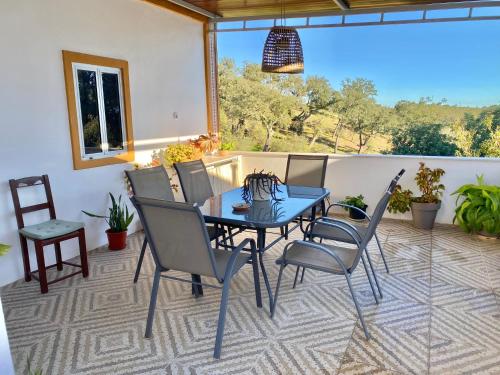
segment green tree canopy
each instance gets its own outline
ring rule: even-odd
[[[457,150],[457,147],[449,136],[442,133],[443,125],[439,124],[431,124],[427,125],[415,125],[395,131],[392,138],[392,148],[391,153],[397,155],[421,155],[444,156],[454,156]]]

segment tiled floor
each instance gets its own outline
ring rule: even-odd
[[[386,274],[374,243],[370,246],[384,293],[381,303],[376,306],[362,267],[355,272],[354,283],[373,339],[365,340],[344,278],[308,271],[303,284],[291,290],[294,270],[287,268],[275,318],[270,320],[267,308],[256,309],[252,285],[251,266],[245,267],[232,286],[221,361],[214,361],[212,355],[220,296],[218,291],[207,289],[204,297],[197,299],[191,296],[189,284],[162,280],[152,340],[143,339],[153,268],[149,255],[138,283],[134,286],[132,279],[143,235],[130,236],[128,250],[113,253],[103,249],[90,252],[91,274],[87,281],[77,277],[52,286],[47,295],[40,295],[37,282],[27,283],[20,281],[6,287],[1,292],[15,364],[19,373],[24,375],[28,356],[34,367],[39,367],[47,374],[155,374],[186,373],[213,374],[217,373],[280,374],[500,374],[500,241],[485,241],[467,235],[452,227],[442,225],[431,232],[417,230],[407,223],[388,221],[381,224],[379,233],[384,245],[391,272]],[[278,268],[273,262],[284,246],[283,240],[266,254],[266,264],[274,289]]]

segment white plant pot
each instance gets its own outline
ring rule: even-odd
[[[269,194],[272,182],[272,180],[268,178],[268,182],[266,182],[262,180],[251,180],[249,185],[252,195],[252,199],[256,201],[266,201],[270,200],[271,195]],[[259,184],[259,187],[257,187],[257,184]]]

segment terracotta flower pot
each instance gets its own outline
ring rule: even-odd
[[[106,232],[108,239],[108,249],[113,251],[116,250],[122,250],[126,248],[127,244],[127,231],[119,232],[111,232],[109,228]]]

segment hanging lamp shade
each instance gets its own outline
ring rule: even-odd
[[[304,72],[304,65],[303,52],[300,38],[296,29],[292,27],[282,26],[274,26],[271,29],[265,43],[263,52],[262,67],[262,72],[275,73],[295,74]]]

